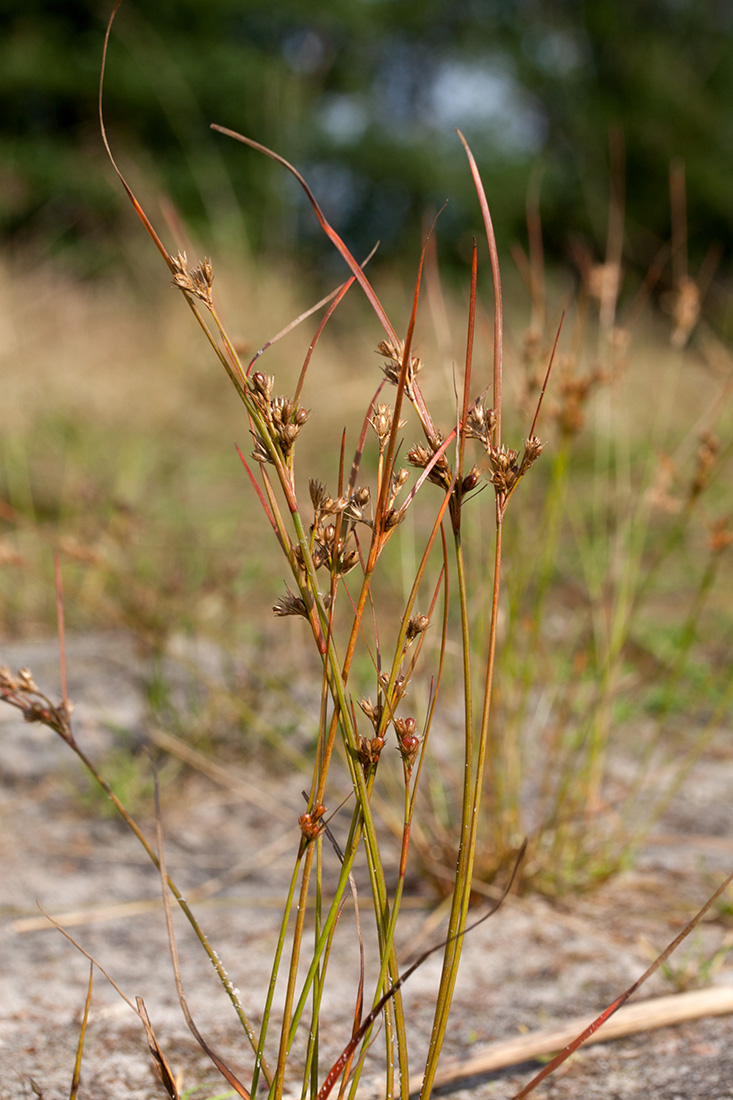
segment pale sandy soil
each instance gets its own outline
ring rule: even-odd
[[[0,1100],[68,1097],[89,964],[58,932],[39,922],[36,900],[61,920],[131,998],[142,995],[171,1066],[198,1100],[227,1091],[187,1031],[175,996],[156,875],[134,839],[117,820],[94,820],[80,801],[76,760],[43,728],[25,724],[7,707],[0,710],[0,825],[3,841],[0,853]],[[447,1057],[472,1055],[489,1043],[585,1013],[591,1018],[647,967],[653,948],[662,949],[733,865],[733,752],[722,742],[698,764],[679,802],[659,826],[661,841],[647,846],[634,869],[593,895],[552,905],[539,898],[515,898],[467,938],[446,1050]],[[282,899],[290,871],[303,781],[242,764],[238,770],[252,794],[232,791],[196,773],[181,773],[174,797],[168,788],[164,809],[169,871],[187,893],[212,883],[197,911],[256,1024],[262,1003]],[[535,1095],[566,1100],[729,1100],[733,1095],[733,1018],[722,1016],[587,1048]],[[70,695],[77,700],[77,736],[99,760],[111,749],[120,729],[145,734],[141,657],[129,639],[107,635],[69,642]],[[140,1023],[98,973],[79,1097],[85,1100],[151,1099],[165,1095],[153,1076]],[[208,961],[184,924],[178,921],[181,961],[190,1007],[207,1039],[247,1081],[252,1058],[230,1005]],[[324,1065],[348,1039],[356,981],[354,925],[345,919],[339,931],[322,1043]],[[404,989],[416,1067],[425,1048],[439,966],[436,956],[417,972]],[[451,1086],[454,1099],[509,1098],[537,1071],[536,1062]],[[430,926],[435,901],[417,896],[399,935],[401,959],[438,938],[441,925]],[[707,920],[680,955],[697,975],[730,935],[730,918]],[[55,652],[52,644],[0,645],[0,664],[30,664],[39,683],[55,676]],[[380,1035],[359,1097],[379,1096]],[[711,976],[715,983],[733,985],[733,956]],[[657,973],[643,995],[672,993],[670,981]],[[373,945],[367,933],[368,973],[373,973]],[[267,845],[270,855],[262,864],[255,853]],[[143,902],[134,912],[109,908]]]

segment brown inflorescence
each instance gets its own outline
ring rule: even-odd
[[[176,256],[171,258],[174,270],[174,285],[202,301],[209,307],[213,306],[212,287],[214,277],[211,260],[206,258],[195,267],[189,271],[186,252],[179,252]]]
[[[312,811],[307,811],[300,815],[298,821],[302,836],[304,845],[317,838],[324,829],[324,825],[323,818],[326,812],[325,807],[322,803],[316,803]]]
[[[385,377],[394,385],[398,385],[402,371],[402,362],[404,355],[404,344],[400,341],[395,343],[385,340],[379,343],[377,352],[387,360],[383,367]],[[423,364],[419,358],[411,356],[407,367],[404,391],[409,400],[414,400],[414,395],[413,383],[422,368]]]
[[[368,778],[371,771],[375,769],[384,746],[385,742],[384,737],[379,735],[370,739],[359,736],[357,744],[357,756],[362,766],[365,778]]]
[[[287,397],[281,396],[272,397],[274,377],[259,371],[252,374],[250,396],[269,428],[283,455],[287,459],[302,428],[309,418],[310,412]],[[271,462],[271,457],[265,442],[260,435],[254,432],[255,444],[253,458],[259,462]]]
[[[407,625],[406,638],[408,642],[412,641],[427,629],[430,625],[430,620],[426,615],[419,614],[410,618]]]
[[[0,699],[19,709],[27,722],[39,722],[58,732],[62,738],[70,744],[74,744],[70,721],[73,710],[73,703],[67,699],[55,704],[41,692],[34,680],[29,668],[20,668],[14,675],[8,667],[0,667]]]
[[[395,718],[393,724],[397,735],[398,749],[403,759],[409,777],[417,757],[421,742],[415,731],[416,725],[414,718],[409,717],[405,718]]]

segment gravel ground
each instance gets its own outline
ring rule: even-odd
[[[0,1100],[68,1098],[89,963],[37,910],[37,900],[62,923],[132,999],[142,995],[170,1066],[197,1100],[220,1095],[227,1090],[187,1031],[175,994],[156,874],[135,840],[116,819],[91,816],[79,792],[78,765],[62,742],[40,726],[28,726],[8,707],[0,708],[2,755],[0,819],[0,913],[4,927],[0,950]],[[733,754],[722,741],[695,766],[683,793],[632,870],[591,895],[552,905],[541,898],[514,898],[466,939],[445,1057],[470,1057],[491,1043],[587,1013],[589,1020],[645,969],[653,955],[677,933],[733,864]],[[245,766],[227,769],[228,785],[188,771],[163,795],[168,869],[184,891],[207,895],[194,908],[257,1024],[277,932],[278,910],[290,873],[302,781]],[[629,1097],[672,1100],[730,1100],[733,1096],[733,1017],[703,1020],[586,1048],[575,1056],[535,1094],[565,1100],[618,1100]],[[144,663],[132,640],[115,634],[70,640],[68,658],[77,738],[97,760],[113,749],[123,730],[141,737],[145,732]],[[154,1078],[140,1022],[97,971],[79,1100],[152,1099],[165,1094]],[[247,1080],[252,1059],[228,999],[189,928],[177,920],[182,971],[191,1011],[210,1044]],[[338,930],[322,1043],[323,1063],[336,1056],[348,1037],[357,977],[353,923],[344,919]],[[674,972],[733,986],[733,956],[707,976],[705,962],[730,942],[730,919],[717,912],[674,956]],[[420,968],[404,988],[414,1066],[425,1051],[439,966],[437,955]],[[468,1080],[443,1091],[456,1099],[509,1098],[539,1070],[536,1062]],[[402,925],[398,954],[405,959],[441,936],[430,899],[415,897]],[[55,680],[55,647],[47,643],[0,646],[0,664],[30,665],[40,685]],[[380,1035],[359,1092],[360,1100],[379,1097]],[[657,972],[639,998],[674,992],[670,978]],[[368,973],[373,973],[373,945],[367,933]]]

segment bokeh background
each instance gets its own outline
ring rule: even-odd
[[[546,255],[554,264],[574,264],[580,237],[597,258],[605,253],[609,191],[624,180],[626,220],[625,261],[629,269],[646,272],[670,237],[669,171],[674,160],[684,162],[690,260],[695,266],[728,241],[733,217],[733,15],[725,0],[640,0],[636,2],[501,0],[223,0],[157,0],[153,4],[125,0],[115,24],[106,85],[106,120],[119,161],[148,197],[165,195],[212,249],[225,242],[252,257],[304,251],[323,263],[332,255],[295,185],[275,166],[207,129],[211,121],[236,129],[284,154],[302,170],[355,254],[365,255],[379,239],[378,263],[393,264],[411,256],[426,220],[448,201],[440,223],[446,263],[464,261],[476,220],[472,191],[455,128],[462,128],[481,165],[499,238],[505,248],[524,237],[527,195],[541,208]],[[129,230],[128,212],[100,148],[96,106],[102,37],[110,3],[3,0],[0,45],[0,230],[11,245],[55,257],[87,275],[119,263],[119,236]],[[718,271],[730,276],[730,257],[722,256]]]

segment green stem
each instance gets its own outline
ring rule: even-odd
[[[459,527],[454,534],[463,650],[465,739],[464,744],[464,776],[461,826],[457,867],[440,982],[427,1062],[421,1092],[421,1100],[427,1100],[431,1093],[445,1032],[460,959],[462,938],[460,934],[465,924],[470,894],[473,854],[471,850],[471,836],[475,834],[472,819],[475,809],[477,817],[480,782],[480,772],[473,772],[474,741],[470,630],[466,572]],[[490,638],[495,638],[496,628],[495,607],[492,607]],[[482,735],[485,742],[484,726],[488,727],[488,716],[482,726]],[[494,649],[490,642],[490,659],[493,663]]]
[[[166,875],[167,884],[215,969],[232,1003],[253,1050],[257,1053],[258,1047],[257,1036],[245,1013],[237,992],[221,962],[189,906],[184,896],[170,876]],[[74,739],[67,742],[113,804],[125,823],[137,838],[156,869],[161,870],[157,854],[136,823],[109,785],[102,777]],[[262,1070],[269,1084],[272,1074],[267,1063],[262,1059]]]
[[[264,1051],[273,999],[289,921],[298,878],[301,853],[300,848],[292,874],[287,897],[282,916],[280,929],[273,962],[263,1014],[259,1043],[256,1049],[256,1056],[250,1092],[252,1096],[256,1096],[261,1066],[264,1071]],[[271,1075],[267,1078],[268,1086],[273,1087],[274,1081]]]
[[[286,994],[282,1017],[281,1038],[274,1080],[270,1092],[271,1100],[281,1100],[283,1089],[289,1046],[288,1037],[292,1013],[303,932],[313,859],[316,848],[316,843],[309,843],[305,849],[300,892],[296,918]],[[288,901],[292,904],[292,898]]]

